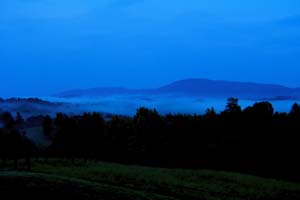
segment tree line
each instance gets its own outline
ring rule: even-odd
[[[296,102],[289,113],[275,112],[271,102],[259,102],[244,109],[238,104],[238,99],[229,97],[225,110],[218,114],[213,108],[207,109],[203,115],[174,114],[160,115],[155,109],[139,108],[134,117],[120,116],[113,116],[109,119],[104,119],[100,113],[88,113],[78,116],[69,116],[59,112],[56,117],[44,116],[41,124],[45,136],[53,142],[47,149],[38,149],[32,142],[27,139],[26,134],[19,131],[24,121],[19,113],[15,120],[10,113],[3,113],[0,120],[3,124],[0,130],[0,155],[4,164],[7,159],[27,158],[29,165],[31,156],[58,157],[72,159],[78,158],[122,163],[175,168],[199,168],[236,171],[276,178],[281,178],[300,181],[299,161],[300,143],[299,137],[300,131],[300,106]]]

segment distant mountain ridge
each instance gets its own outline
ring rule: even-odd
[[[43,100],[39,98],[12,98],[4,99],[0,98],[0,104],[3,103],[20,103],[18,104],[23,103],[23,104],[25,103],[29,103],[33,104],[42,105],[53,106],[61,104],[59,103],[55,103]]]
[[[126,89],[128,88],[116,87],[99,87],[99,88],[81,89],[66,91],[54,95],[54,96],[59,97],[69,98],[73,97],[84,96],[103,96],[108,95],[123,94],[127,94],[132,92],[134,90]]]
[[[291,88],[280,85],[272,84],[265,84],[246,82],[225,81],[204,79],[186,79],[184,80],[180,80],[164,86],[154,89],[130,89],[119,87],[111,87],[76,90],[67,91],[54,95],[57,97],[67,98],[78,97],[96,97],[116,95],[179,95],[191,97],[212,98],[220,98],[235,97],[243,99],[262,100],[266,100],[270,99],[275,100],[296,99],[300,99],[300,88]]]

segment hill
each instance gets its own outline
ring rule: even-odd
[[[60,93],[54,96],[67,98],[74,97],[83,97],[81,96],[90,97],[101,96],[124,95],[178,95],[190,97],[217,98],[225,98],[233,96],[241,99],[262,100],[269,100],[267,99],[276,100],[292,100],[300,98],[300,88],[289,88],[284,86],[272,84],[263,84],[247,82],[220,81],[216,80],[200,79],[187,79],[174,82],[170,84],[154,89],[143,89],[137,90],[122,88],[101,88],[87,89],[67,91]]]
[[[8,99],[0,99],[0,112],[10,112],[14,114],[18,112],[19,112],[26,118],[36,115],[48,115],[46,114],[52,115],[56,112],[60,110],[65,110],[67,109],[69,105],[65,103],[60,103],[47,101],[37,98],[10,98]]]
[[[33,164],[32,172],[12,172],[4,171],[0,172],[0,189],[1,195],[8,194],[11,196],[18,194],[22,194],[24,198],[28,197],[32,199],[37,199],[41,197],[48,199],[62,197],[72,197],[75,199],[100,199],[104,200],[119,199],[148,199],[193,200],[197,199],[206,200],[243,200],[247,199],[256,200],[280,200],[278,199],[292,200],[300,198],[300,185],[295,183],[290,183],[272,180],[234,173],[210,171],[206,170],[191,170],[169,169],[154,168],[104,163],[77,161],[75,167],[70,161],[64,160],[52,160],[46,161],[35,161]]]

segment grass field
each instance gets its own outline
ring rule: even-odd
[[[31,172],[17,172],[6,170],[0,171],[0,194],[11,195],[22,195],[34,199],[53,199],[57,198],[86,199],[96,199],[107,200],[116,199],[125,200],[138,199],[161,200],[165,199],[176,200],[284,200],[293,200],[300,199],[300,184],[290,183],[260,178],[241,174],[203,170],[190,170],[164,169],[133,166],[94,162],[85,162],[78,159],[73,166],[69,160],[51,159],[46,162],[42,160],[34,160]]]

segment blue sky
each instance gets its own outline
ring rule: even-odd
[[[0,81],[0,96],[47,95],[68,89],[104,86],[123,86],[132,88],[155,87],[180,79],[189,78],[201,78],[276,83],[293,87],[300,86],[300,0],[244,0],[105,0],[0,0]]]

